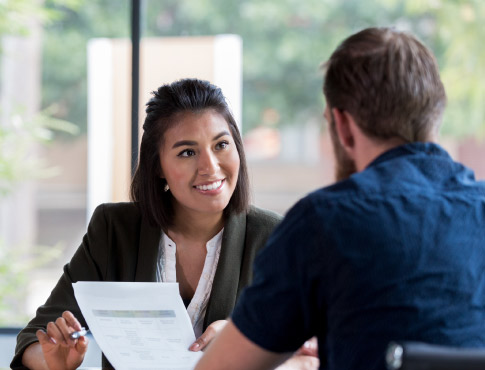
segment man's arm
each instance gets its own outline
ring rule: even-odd
[[[255,344],[245,337],[230,320],[222,331],[212,342],[209,346],[206,352],[197,365],[195,370],[216,370],[220,369],[243,370],[254,370],[273,369],[283,362],[293,354],[289,353],[276,353],[268,351]]]

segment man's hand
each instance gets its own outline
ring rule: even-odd
[[[86,337],[81,337],[78,339],[71,339],[70,334],[75,331],[81,330],[81,325],[71,312],[66,311],[54,322],[49,322],[47,326],[47,333],[42,330],[38,330],[36,334],[42,349],[45,361],[50,370],[68,370],[78,368],[81,364],[87,351],[88,341]]]
[[[226,320],[218,320],[210,324],[205,331],[189,348],[190,351],[196,352],[204,349],[212,340],[224,327],[228,321]]]

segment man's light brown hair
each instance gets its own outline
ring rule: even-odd
[[[378,139],[400,138],[406,142],[427,141],[431,139],[438,133],[446,103],[446,94],[440,78],[437,63],[432,53],[412,35],[389,28],[368,28],[357,33],[344,40],[331,56],[324,66],[326,71],[323,89],[328,106],[350,112],[363,132],[369,136]]]

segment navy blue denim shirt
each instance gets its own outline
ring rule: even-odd
[[[485,346],[485,183],[475,181],[473,172],[455,161],[438,145],[430,143],[413,143],[390,150],[377,158],[364,171],[352,175],[349,179],[311,193],[291,209],[256,260],[253,285],[245,290],[232,316],[232,320],[245,336],[263,348],[276,352],[294,351],[308,338],[318,335],[321,368],[336,369],[385,369],[384,355],[387,344],[393,340],[413,340],[470,347]]]

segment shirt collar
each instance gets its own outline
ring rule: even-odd
[[[206,243],[206,248],[208,253],[209,252],[215,250],[222,243],[222,239],[224,228],[222,228],[217,234]],[[166,234],[165,234],[162,229],[162,241],[165,248],[168,246],[172,245],[176,245],[174,241]]]
[[[415,142],[396,147],[389,150],[380,155],[371,162],[366,168],[372,167],[386,161],[391,160],[395,158],[407,155],[423,154],[428,155],[432,155],[442,157],[449,157],[449,155],[442,147],[435,143],[429,142]]]
[[[224,229],[223,227],[220,232],[207,242],[206,247],[208,252],[212,250],[218,249],[216,248],[221,245],[222,241],[222,237]]]

